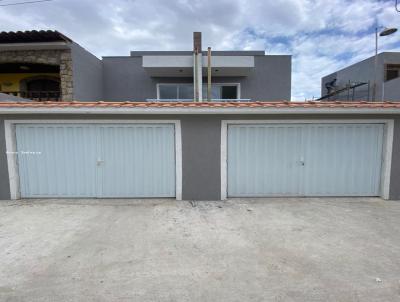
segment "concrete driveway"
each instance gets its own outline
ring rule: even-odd
[[[0,203],[0,301],[241,301],[400,301],[400,202],[371,199],[260,199],[256,200],[233,200],[226,202],[198,202],[192,205],[188,202],[144,200],[140,201],[114,200],[56,200]]]

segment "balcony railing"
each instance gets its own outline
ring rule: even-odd
[[[146,99],[147,102],[192,102],[195,100],[193,99]],[[214,98],[210,100],[213,102],[250,102],[253,100],[249,99],[216,99]],[[202,101],[202,102],[206,102],[209,101],[205,97]]]
[[[6,91],[0,91],[2,93],[3,93],[23,98],[30,99],[36,101],[59,101],[61,96],[61,95],[60,91],[10,91],[4,92]]]

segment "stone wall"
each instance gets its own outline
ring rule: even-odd
[[[73,81],[72,58],[70,50],[19,50],[17,51],[0,51],[0,63],[35,63],[40,64],[59,65],[60,69],[61,96],[61,100],[70,101],[74,100],[73,91]]]

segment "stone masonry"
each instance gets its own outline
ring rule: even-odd
[[[60,65],[60,76],[61,96],[61,100],[66,101],[71,101],[74,99],[73,92],[73,80],[72,59],[70,50],[20,50],[16,51],[0,51],[0,63],[33,63],[55,65]]]

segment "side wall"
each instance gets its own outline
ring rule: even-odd
[[[156,87],[157,83],[192,83],[193,79],[189,77],[150,77],[146,72],[142,66],[142,57],[138,56],[132,57],[107,57],[103,58],[104,83],[104,99],[110,101],[121,101],[154,99],[158,97]],[[285,55],[276,55],[272,56],[255,56],[255,67],[248,77],[212,77],[213,83],[240,83],[241,87],[241,98],[248,98],[254,100],[272,101],[277,100],[290,100],[291,96],[291,56]],[[203,82],[207,82],[205,78]]]
[[[384,83],[382,95],[383,95],[383,100],[386,101],[400,101],[400,78],[396,78],[394,79],[393,79]]]
[[[156,81],[148,76],[142,66],[142,57],[107,57],[103,59],[103,66],[104,100],[113,101],[132,101],[145,100],[149,98],[157,98],[156,87]]]
[[[10,197],[9,181],[8,170],[6,149],[5,136],[4,124],[4,120],[0,119],[0,200],[9,199]]]
[[[87,51],[77,44],[75,43],[71,45],[73,76],[73,99],[77,101],[96,101],[103,100],[103,74],[102,61],[92,54]]]
[[[183,191],[183,200],[220,200],[221,175],[220,171],[221,121],[236,119],[242,120],[283,119],[344,119],[344,115],[338,116],[307,116],[303,115],[289,116],[241,115],[186,115],[182,116],[172,115],[136,115],[126,116],[120,115],[116,116],[84,115],[69,116],[65,115],[44,115],[34,117],[38,119],[124,119],[130,120],[147,119],[181,120],[182,132],[182,147],[183,161],[182,165]],[[5,141],[4,124],[4,119],[32,119],[32,117],[26,115],[14,116],[3,116],[0,116],[0,199],[9,199],[10,197]],[[391,171],[390,199],[400,199],[400,117],[396,117],[395,124],[393,144],[393,155]],[[353,119],[393,119],[393,116],[381,116],[359,115],[357,116],[346,116],[346,118]]]
[[[255,56],[255,70],[247,77],[245,77],[241,83],[242,93],[242,98],[249,98],[253,100],[271,101],[284,100],[291,100],[291,56],[283,55],[271,55],[269,56]]]

